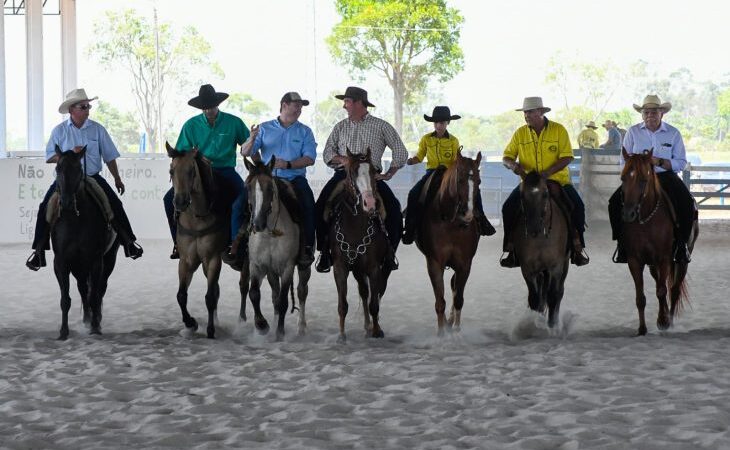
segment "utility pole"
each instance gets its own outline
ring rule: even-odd
[[[160,67],[159,60],[160,60],[159,53],[159,33],[157,11],[156,5],[153,7],[154,17],[154,23],[155,39],[156,53],[155,64],[156,76],[157,98],[157,120],[158,124],[157,129],[158,136],[157,137],[157,153],[163,153],[163,140],[164,138],[162,116],[162,91]]]

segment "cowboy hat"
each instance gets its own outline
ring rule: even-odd
[[[281,99],[280,103],[284,103],[299,102],[304,106],[306,106],[310,104],[309,100],[302,99],[299,93],[295,92],[287,92]]]
[[[450,110],[448,106],[437,106],[433,108],[432,116],[424,115],[424,119],[429,122],[444,122],[453,120],[457,120],[462,117],[458,115],[451,115]]]
[[[551,108],[543,106],[543,102],[541,97],[525,97],[523,101],[523,107],[520,109],[516,109],[516,111],[527,111],[531,110],[540,109],[544,111],[542,112],[547,112],[551,111]]]
[[[602,125],[603,127],[609,129],[607,128],[612,127],[616,126],[615,122],[612,121],[607,119]]]
[[[75,89],[71,91],[67,94],[64,102],[60,105],[58,109],[59,113],[64,114],[69,113],[70,106],[83,101],[92,101],[98,99],[98,97],[89,98],[83,88]]]
[[[187,104],[199,109],[209,109],[217,106],[226,99],[228,98],[229,94],[220,92],[216,92],[212,85],[208,84],[200,86],[199,95],[189,100]]]
[[[585,126],[588,128],[597,129],[597,126],[596,126],[594,121],[590,120]]]
[[[638,112],[642,112],[646,108],[656,108],[660,110],[664,113],[670,111],[672,106],[670,102],[661,103],[659,96],[650,94],[645,97],[641,106],[633,104],[634,109]]]
[[[371,107],[376,107],[368,101],[367,95],[367,91],[361,88],[351,86],[346,88],[346,90],[344,94],[335,95],[335,98],[342,100],[346,98],[350,98],[354,101],[361,100],[364,105]]]

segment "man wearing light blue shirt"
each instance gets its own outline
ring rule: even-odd
[[[316,158],[316,143],[311,129],[298,121],[303,106],[309,105],[309,101],[302,99],[297,92],[287,92],[280,101],[280,114],[278,118],[263,123],[259,126],[252,127],[250,138],[241,146],[241,156],[259,158],[266,164],[275,156],[274,176],[287,180],[293,187],[302,211],[301,223],[303,230],[303,248],[298,259],[298,265],[311,265],[314,259],[313,250],[315,235],[314,210],[314,198],[313,193],[306,179],[306,167],[313,165]]]
[[[673,256],[675,262],[690,262],[690,253],[687,245],[690,237],[695,211],[695,200],[677,173],[682,171],[687,164],[685,147],[680,131],[663,121],[663,117],[671,108],[671,102],[662,103],[657,95],[647,95],[641,106],[634,104],[634,109],[642,114],[643,122],[630,127],[623,141],[623,146],[628,153],[641,153],[652,148],[652,160],[661,187],[672,202],[677,218]],[[621,187],[609,199],[609,214],[614,240],[619,241],[613,258],[615,263],[627,263],[625,250],[621,243],[621,212],[622,206]],[[621,158],[621,164],[625,163]]]
[[[105,162],[114,179],[116,188],[121,196],[126,189],[120,177],[116,161],[120,155],[104,126],[88,118],[92,106],[90,102],[98,97],[88,98],[84,89],[76,89],[67,94],[66,99],[58,109],[61,114],[70,114],[69,118],[54,128],[46,147],[46,159],[48,163],[57,163],[56,146],[61,152],[72,151],[79,151],[86,146],[85,156],[82,160],[85,174],[95,179],[106,194],[113,212],[112,225],[117,232],[124,248],[125,255],[134,259],[139,258],[143,252],[142,248],[136,243],[136,239],[120,199],[100,173]],[[47,191],[39,208],[32,247],[34,251],[25,263],[28,268],[35,271],[46,265],[45,250],[49,248],[49,228],[46,219],[46,206],[56,188],[55,180]]]

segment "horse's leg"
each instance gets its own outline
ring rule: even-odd
[[[444,269],[440,263],[434,258],[427,258],[427,270],[430,278],[435,299],[435,310],[437,317],[438,335],[441,336],[444,334],[444,325],[446,324],[445,315],[444,283],[443,279],[444,273]]]
[[[240,294],[240,305],[239,320],[244,322],[247,320],[246,311],[246,301],[249,293],[250,271],[248,261],[245,261],[240,272],[239,284]]]
[[[340,334],[338,338],[338,342],[343,343],[346,341],[345,328],[345,321],[348,310],[347,293],[347,281],[348,273],[347,269],[341,267],[340,264],[334,264],[333,271],[338,294],[338,309]]]
[[[542,284],[542,273],[527,273],[524,269],[522,273],[528,289],[528,305],[531,310],[538,312],[543,312],[541,302],[541,295],[540,291]]]
[[[655,281],[656,293],[659,303],[659,309],[657,319],[657,328],[660,330],[667,330],[671,324],[671,320],[667,303],[667,280],[669,267],[663,263],[660,267],[654,266],[650,266],[650,272]]]
[[[553,328],[558,324],[559,320],[560,303],[564,294],[564,280],[568,270],[565,270],[560,273],[551,273],[546,277],[548,280],[548,285],[546,290],[548,313],[548,327]]]
[[[370,317],[368,301],[369,301],[369,290],[368,281],[363,273],[357,271],[353,271],[353,275],[357,282],[358,292],[362,303],[362,307],[364,319],[364,329],[367,335],[372,335],[372,325]]]
[[[93,264],[90,268],[88,275],[89,284],[88,289],[88,296],[89,306],[91,310],[90,334],[101,334],[102,306],[102,299],[100,295],[100,289],[101,279],[103,275],[103,259],[100,259],[99,264]]]
[[[71,299],[69,294],[70,282],[70,271],[67,266],[67,264],[61,263],[56,257],[54,260],[54,270],[59,286],[61,293],[60,305],[62,313],[62,323],[58,340],[66,340],[69,334],[68,321],[68,314],[71,304]]]
[[[251,274],[249,295],[254,311],[254,320],[255,328],[258,330],[259,334],[267,334],[269,330],[269,325],[261,312],[260,306],[261,292],[260,293],[261,282],[263,278],[263,274],[261,274],[256,269]]]
[[[274,311],[278,316],[277,304],[279,300],[280,291],[281,287],[279,277],[272,269],[267,272],[267,280],[271,289],[272,305]]]
[[[671,300],[670,309],[670,320],[672,322],[677,313],[682,293],[682,286],[687,273],[688,267],[688,263],[676,263],[669,269],[674,271],[670,295]]]
[[[79,292],[82,305],[83,322],[87,327],[90,327],[91,317],[91,311],[89,306],[88,297],[88,282],[86,278],[77,279],[77,288]]]
[[[186,328],[190,329],[193,331],[197,330],[198,326],[197,321],[192,317],[190,315],[187,309],[188,288],[192,280],[193,275],[199,264],[199,261],[189,266],[186,262],[184,258],[181,258],[178,265],[179,288],[177,294],[177,299],[182,315],[182,319]]]
[[[640,263],[636,259],[630,258],[628,262],[630,272],[634,281],[636,293],[636,304],[638,311],[640,323],[638,331],[638,335],[644,336],[647,332],[647,329],[645,321],[645,313],[646,299],[643,290],[643,276],[644,264]]]
[[[298,268],[298,279],[297,294],[299,306],[298,335],[305,335],[307,326],[305,311],[305,307],[308,294],[308,282],[311,276],[311,266],[307,266],[304,268]]]
[[[277,331],[276,336],[278,342],[284,339],[285,331],[285,320],[288,308],[288,298],[291,287],[292,287],[295,265],[289,266],[281,276],[281,283],[278,295],[276,306],[277,313],[279,314],[277,326]]]
[[[453,281],[452,286],[452,291],[453,299],[452,308],[449,321],[452,326],[453,330],[458,331],[460,330],[460,319],[464,301],[464,293],[466,284],[470,273],[471,265],[467,263],[466,267],[454,268],[455,273],[452,278]]]
[[[378,266],[371,271],[368,277],[370,285],[370,293],[369,310],[372,321],[372,330],[371,337],[376,338],[384,338],[384,333],[379,324],[379,314],[380,292],[379,287],[383,281],[381,272]]]
[[[217,306],[220,294],[219,280],[222,262],[219,254],[211,257],[203,262],[203,270],[207,280],[207,289],[205,297],[206,305],[208,312],[207,338],[211,339],[215,339],[215,323],[217,310]]]

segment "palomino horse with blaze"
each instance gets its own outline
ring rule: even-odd
[[[272,173],[276,160],[273,156],[268,164],[260,162],[251,163],[248,159],[243,159],[249,172],[246,183],[249,194],[249,205],[251,213],[251,231],[249,241],[248,262],[242,267],[240,280],[241,298],[241,307],[240,318],[246,321],[245,306],[247,292],[249,294],[255,313],[255,327],[262,333],[268,332],[269,326],[260,309],[260,289],[263,278],[267,278],[272,291],[272,299],[278,319],[276,338],[282,340],[285,333],[284,323],[288,307],[288,295],[291,290],[292,302],[292,311],[294,311],[293,276],[300,247],[300,235],[302,231],[283,201],[285,195],[296,204],[296,195],[288,182],[273,177]],[[299,302],[299,315],[298,332],[302,336],[306,331],[305,305],[308,292],[308,281],[311,275],[311,266],[298,266],[299,281],[297,287],[297,294]]]
[[[622,212],[622,243],[627,253],[628,265],[636,288],[636,302],[640,322],[638,334],[644,336],[647,332],[644,313],[646,301],[643,278],[644,267],[648,265],[656,286],[656,293],[659,303],[657,326],[660,330],[665,330],[671,326],[673,319],[681,310],[688,298],[685,280],[688,267],[687,262],[674,262],[673,257],[674,223],[671,203],[661,188],[652,163],[653,150],[649,150],[641,154],[628,154],[624,148],[623,155],[626,164],[621,174],[622,183],[621,187],[623,203]],[[698,223],[694,220],[688,246],[691,253],[698,235]],[[666,297],[669,288],[671,305],[667,308]]]
[[[381,201],[376,200],[378,196],[375,176],[376,170],[370,159],[370,148],[365,155],[351,154],[348,148],[345,166],[346,178],[342,182],[343,189],[334,201],[334,218],[329,233],[329,241],[333,258],[333,271],[338,293],[338,307],[340,331],[339,342],[345,342],[345,319],[348,311],[347,292],[347,280],[351,271],[356,280],[363,307],[365,332],[371,337],[380,338],[385,337],[378,320],[380,301],[386,289],[389,272],[383,265],[389,243],[383,223],[384,209]]]
[[[54,254],[54,270],[61,292],[62,325],[60,331],[59,340],[66,340],[69,334],[68,317],[71,301],[69,294],[70,283],[69,274],[74,275],[83,305],[83,322],[89,326],[91,334],[101,334],[102,305],[107,286],[108,279],[114,269],[119,242],[102,207],[94,197],[93,178],[85,176],[81,161],[85,156],[86,147],[78,151],[67,151],[62,153],[56,145],[56,153],[59,157],[56,168],[56,186],[58,198],[58,214],[51,226],[51,238]],[[97,187],[98,197],[106,199],[101,189]]]
[[[569,263],[570,224],[568,219],[567,206],[559,204],[562,196],[558,184],[548,180],[537,172],[529,172],[520,185],[521,212],[514,231],[514,246],[524,279],[528,288],[528,304],[530,309],[543,313],[547,311],[549,328],[555,327],[559,320],[559,311],[564,292],[564,283],[568,273]]]
[[[428,272],[434,293],[439,335],[443,334],[445,324],[458,330],[460,326],[460,318],[464,300],[464,289],[471,270],[472,260],[476,252],[480,236],[475,217],[475,204],[480,184],[480,173],[481,151],[475,160],[462,156],[460,152],[454,163],[444,172],[436,194],[425,206],[424,220],[419,224],[416,236],[416,244],[426,258]],[[448,320],[445,317],[444,283],[443,279],[445,267],[451,267],[454,271],[450,283],[453,297],[452,306]],[[438,171],[430,178],[435,183]]]
[[[220,293],[218,281],[221,269],[221,256],[227,245],[228,222],[224,213],[214,210],[215,187],[210,163],[195,148],[187,152],[179,152],[166,143],[168,155],[171,159],[170,173],[174,191],[174,205],[178,222],[177,233],[177,244],[180,255],[178,268],[179,284],[177,298],[182,314],[183,321],[187,329],[194,331],[198,328],[197,322],[187,311],[187,292],[194,273],[201,264],[207,280],[207,291],[205,297],[208,314],[207,337],[214,338],[217,305]]]

